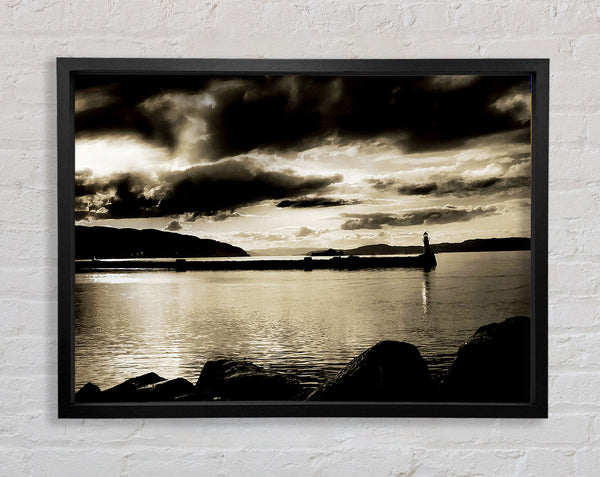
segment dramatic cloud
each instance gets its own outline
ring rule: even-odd
[[[289,236],[279,233],[260,233],[258,232],[254,233],[243,232],[233,234],[234,237],[245,239],[257,240],[271,242],[285,241],[289,240]]]
[[[134,77],[95,76],[78,78],[76,96],[76,132],[78,136],[133,133],[149,141],[186,155],[190,161],[217,160],[257,149],[274,151],[303,150],[321,143],[326,138],[336,135],[341,143],[377,136],[392,137],[399,148],[407,152],[429,151],[459,147],[472,138],[495,133],[523,130],[523,141],[528,140],[530,81],[529,76],[496,76],[376,77],[372,76],[324,77],[281,76],[233,77],[172,76]]]
[[[447,167],[447,172],[441,173],[434,169],[418,170],[412,171],[412,175],[421,175],[419,180],[407,180],[397,176],[366,179],[373,189],[380,191],[394,191],[401,195],[414,196],[447,196],[464,197],[481,194],[490,194],[515,191],[529,192],[531,182],[530,153],[516,153],[494,163],[488,163],[485,168],[461,171],[462,173],[457,172],[456,167]]]
[[[182,229],[182,227],[180,223],[176,220],[171,220],[164,228],[164,230],[171,231],[177,231]]]
[[[190,221],[195,216],[210,216],[217,221],[228,218],[236,208],[266,200],[301,196],[326,189],[330,185],[343,179],[339,174],[326,177],[316,176],[300,176],[291,171],[276,171],[264,169],[258,162],[245,158],[224,160],[218,163],[192,167],[185,170],[160,173],[156,178],[137,173],[124,173],[109,177],[92,177],[87,170],[77,174],[76,183],[77,211],[87,211],[91,217],[101,209],[105,211],[104,218],[123,218],[152,217],[187,214],[186,220]]]
[[[450,206],[440,208],[433,208],[409,211],[399,215],[395,215],[382,213],[362,214],[342,214],[342,217],[347,217],[350,219],[342,224],[341,229],[346,230],[371,229],[381,229],[384,225],[392,227],[434,224],[444,224],[456,222],[465,222],[478,217],[482,217],[497,214],[498,210],[495,206],[479,207],[468,209],[458,208]]]
[[[311,235],[315,235],[315,231],[312,229],[304,226],[300,228],[296,234],[297,237],[305,237]]]
[[[354,200],[350,200],[322,197],[315,198],[303,198],[291,200],[285,200],[278,203],[276,207],[285,208],[289,207],[294,208],[328,207],[334,207],[355,204],[360,201]]]
[[[440,75],[438,76],[432,76],[424,79],[423,81],[424,89],[429,91],[446,92],[464,88],[469,86],[481,79],[477,76],[467,75]]]
[[[454,178],[444,181],[434,182],[430,182],[423,184],[403,184],[393,180],[370,180],[373,187],[380,190],[387,189],[395,189],[400,195],[432,195],[436,196],[453,195],[459,197],[464,197],[474,193],[499,192],[528,187],[530,186],[530,177],[526,176],[521,176],[517,177],[492,177],[477,179],[472,179]]]
[[[91,87],[87,89],[79,90],[76,95],[75,102],[75,113],[80,115],[87,111],[105,108],[114,103],[119,101],[119,98],[114,96],[111,92],[112,87],[110,85],[102,87]]]

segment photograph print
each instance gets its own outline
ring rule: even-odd
[[[528,75],[340,75],[93,74],[74,76],[75,140],[74,390],[76,403],[245,402],[529,403],[531,399],[531,322],[532,78]]]

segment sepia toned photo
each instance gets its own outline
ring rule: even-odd
[[[532,78],[529,74],[491,75],[377,75],[93,74],[74,77],[75,167],[74,386],[76,403],[216,402],[249,401],[456,403],[528,403],[532,400],[531,363]]]

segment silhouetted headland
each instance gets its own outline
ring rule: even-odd
[[[456,358],[447,373],[438,382],[431,377],[426,363],[414,345],[397,341],[382,341],[369,348],[351,361],[334,377],[316,388],[304,386],[295,376],[271,371],[246,360],[222,358],[207,361],[195,385],[183,378],[166,379],[152,372],[130,379],[109,389],[103,390],[89,382],[75,393],[76,402],[210,401],[289,400],[329,401],[448,402],[530,402],[530,318],[519,316],[481,327],[458,351]]]
[[[109,227],[91,226],[75,226],[75,256],[77,260],[94,258],[101,259],[152,258],[199,257],[244,257],[250,255],[241,248],[225,243],[208,239],[201,239],[194,236],[151,229],[145,229],[141,230],[128,228],[121,229]]]
[[[472,239],[457,243],[436,243],[434,247],[435,253],[470,252],[505,251],[530,250],[530,238],[522,237],[512,237],[510,238]],[[351,249],[341,250],[327,249],[329,250],[320,250],[307,253],[310,256],[360,255],[390,255],[413,254],[421,252],[421,246],[393,246],[385,244],[375,244],[373,245],[367,245]]]

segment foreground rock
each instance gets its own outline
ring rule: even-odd
[[[435,396],[435,388],[426,365],[417,348],[411,344],[395,341],[382,341],[370,348],[354,359],[332,380],[318,388],[309,396],[308,400],[331,401],[426,401],[433,400]]]
[[[144,386],[145,386],[166,380],[162,377],[153,372],[132,378],[131,378],[120,384],[106,390],[101,393],[101,401],[109,401],[113,402],[118,401],[122,402],[139,401],[138,390]]]
[[[96,385],[90,382],[87,383],[75,393],[75,401],[84,403],[85,402],[97,402],[100,400],[101,392],[100,388]]]
[[[500,323],[495,323],[481,327],[477,331],[459,350],[456,358],[442,383],[442,388],[445,400],[452,401],[485,402],[528,402],[530,398],[530,318],[520,316],[507,319]]]
[[[196,396],[196,387],[184,378],[176,378],[159,382],[142,387],[138,390],[137,397],[139,401],[163,401],[180,400],[184,397]]]
[[[295,379],[282,374],[270,372],[263,368],[248,361],[227,359],[207,361],[196,384],[197,391],[203,399],[212,400],[285,400],[304,399],[305,391],[301,384]]]
[[[88,383],[75,393],[75,402],[124,402],[139,401],[138,389],[146,386],[166,380],[153,372],[129,379],[118,385],[100,392],[100,388],[92,383]]]

